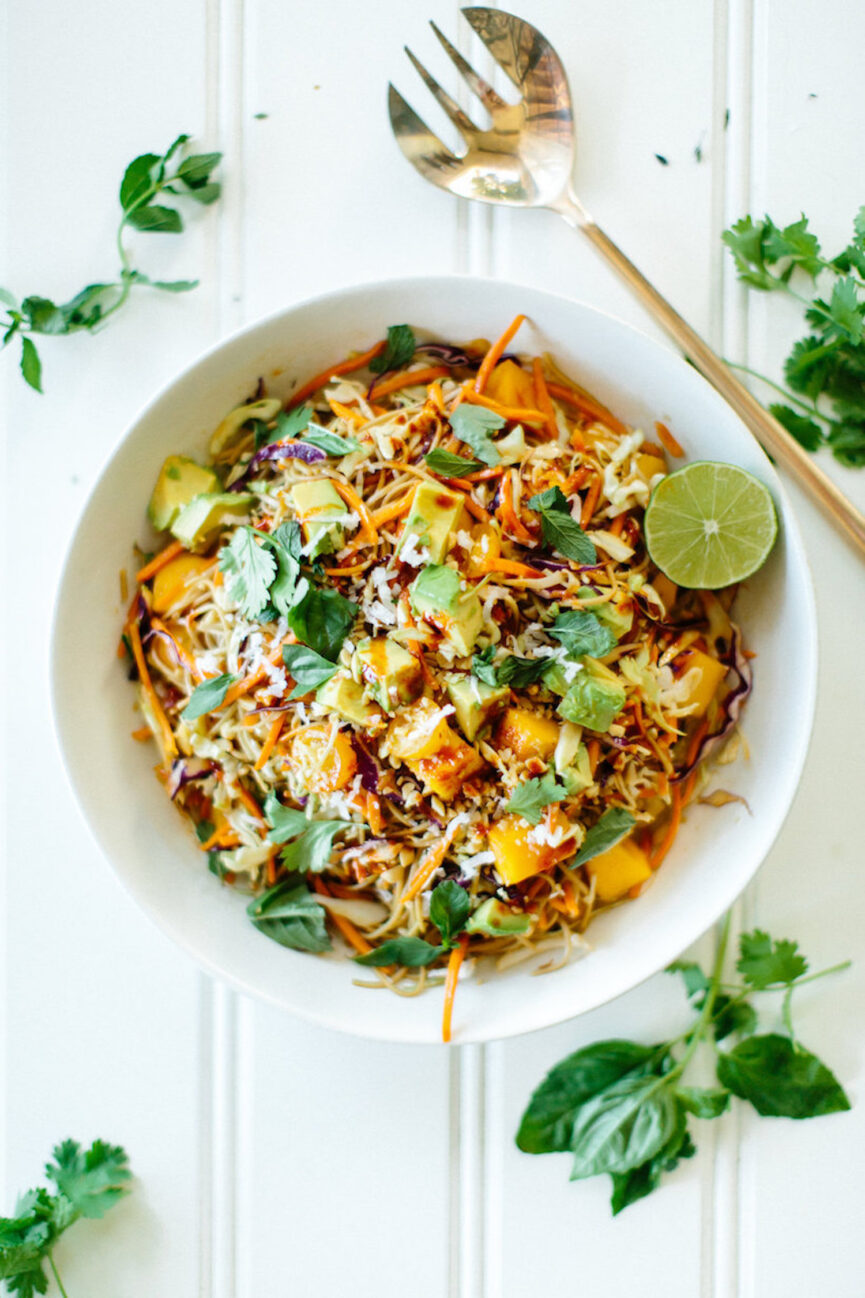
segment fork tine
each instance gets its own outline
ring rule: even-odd
[[[416,57],[408,46],[404,46],[404,50],[412,64],[440,106],[457,129],[467,138],[476,133],[478,128],[448,93],[436,80]]]
[[[490,113],[508,106],[485,79],[477,73],[431,19],[430,25],[443,48],[450,58],[471,89],[478,97]]]
[[[440,174],[459,166],[459,160],[428,127],[391,83],[388,88],[388,107],[392,129],[403,154],[426,178],[437,184],[444,183]]]

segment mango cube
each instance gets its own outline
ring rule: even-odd
[[[632,839],[625,839],[607,851],[589,860],[584,867],[595,881],[597,898],[603,902],[617,901],[628,894],[632,888],[645,882],[652,874],[647,856]]]

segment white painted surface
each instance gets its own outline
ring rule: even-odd
[[[103,335],[45,342],[45,398],[27,392],[7,355],[0,362],[5,401],[8,649],[8,845],[3,925],[7,1006],[1,1071],[5,1200],[34,1180],[53,1140],[101,1134],[127,1144],[140,1179],[134,1196],[102,1224],[82,1224],[58,1256],[71,1295],[307,1296],[347,1291],[363,1298],[410,1290],[420,1298],[515,1298],[526,1293],[611,1298],[633,1293],[721,1298],[860,1298],[865,1117],[859,1025],[865,1004],[864,892],[860,849],[863,571],[813,509],[796,498],[818,586],[822,663],[815,739],[795,809],[739,915],[800,939],[817,965],[852,955],[855,969],[832,985],[801,994],[800,1035],[835,1066],[857,1103],[853,1113],[802,1124],[739,1117],[699,1131],[700,1153],[657,1195],[611,1222],[602,1184],[568,1185],[566,1159],[530,1159],[514,1150],[511,1136],[530,1088],[560,1055],[600,1035],[653,1036],[683,1013],[676,987],[662,976],[582,1021],[504,1045],[450,1052],[368,1045],[303,1025],[215,988],[132,908],[101,861],[75,811],[53,748],[46,691],[51,591],[84,494],[121,430],[152,392],[228,329],[282,303],[346,282],[417,270],[489,270],[576,295],[642,324],[640,313],[576,237],[550,215],[465,211],[415,178],[388,137],[383,88],[391,76],[419,107],[424,97],[400,50],[404,39],[444,75],[425,17],[456,30],[456,5],[299,5],[270,0],[152,0],[144,11],[102,0],[11,2],[0,16],[5,139],[0,134],[0,233],[6,233],[0,280],[15,289],[61,296],[113,270],[114,193],[125,162],[185,129],[227,152],[225,203],[194,218],[184,239],[138,238],[141,263],[166,278],[200,273],[203,287],[185,299],[140,295]],[[570,71],[581,133],[578,187],[590,209],[690,318],[730,354],[776,366],[797,324],[773,303],[746,299],[719,258],[722,224],[749,209],[791,220],[804,207],[833,248],[861,202],[863,9],[840,1],[816,8],[805,0],[667,0],[662,6],[624,0],[577,8],[563,0],[526,0],[523,12],[555,41]],[[825,467],[865,506],[865,477],[829,463]]]

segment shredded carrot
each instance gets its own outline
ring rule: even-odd
[[[600,742],[596,739],[591,739],[587,745],[587,751],[589,762],[590,771],[593,778],[597,767],[600,753]]]
[[[254,770],[261,770],[269,758],[277,742],[285,720],[285,713],[280,713],[273,722],[261,750],[258,758],[254,765]]]
[[[225,821],[222,825],[215,829],[211,836],[200,845],[201,851],[208,851],[217,846],[225,846],[229,844],[231,840],[238,841],[229,822]]]
[[[329,911],[328,916],[333,922],[352,947],[361,954],[366,954],[373,949],[370,943],[362,936],[351,922],[343,916]],[[316,875],[313,880],[313,886],[320,895],[331,896],[331,891],[320,876]]]
[[[448,375],[450,371],[447,366],[433,366],[413,371],[401,372],[377,382],[371,393],[371,399],[377,399],[406,387],[421,384],[425,385]]]
[[[591,474],[591,469],[584,465],[577,468],[568,478],[562,486],[563,493],[567,496],[580,487],[581,487]]]
[[[273,885],[276,881],[277,873],[277,861],[279,853],[279,849],[275,847],[267,859],[266,866],[266,881],[269,886]]]
[[[490,514],[477,502],[468,494],[465,500],[465,506],[469,513],[476,519],[481,522],[490,522]]]
[[[518,314],[501,336],[491,345],[483,359],[475,379],[474,388],[475,392],[479,394],[483,392],[495,366],[511,340],[515,335],[526,318],[524,314]]]
[[[503,467],[480,470],[467,475],[461,480],[469,484],[473,484],[477,482],[492,480],[503,476],[507,469]]]
[[[627,517],[625,511],[616,516],[610,525],[606,529],[612,536],[619,536],[623,529]]]
[[[143,726],[131,732],[131,737],[138,742],[145,742],[149,740],[153,737],[150,728],[147,726]]]
[[[136,580],[139,584],[146,581],[173,559],[185,551],[185,546],[177,539],[168,545],[136,573]]]
[[[354,410],[340,402],[330,399],[329,404],[332,411],[335,415],[345,418],[357,425],[364,425],[367,421],[364,415],[359,411]]]
[[[494,412],[509,422],[536,426],[545,424],[545,416],[538,410],[525,407],[510,407],[476,392],[472,388],[467,388],[464,393],[464,400],[470,404],[479,405]]]
[[[380,799],[374,794],[369,791],[366,795],[366,818],[373,835],[377,836],[381,834],[384,824]]]
[[[445,414],[445,405],[443,392],[439,382],[436,380],[431,383],[429,390],[429,397],[439,413]]]
[[[442,1025],[442,1039],[445,1044],[451,1041],[451,1025],[453,1008],[459,973],[465,956],[469,938],[464,934],[459,938],[458,945],[451,950],[448,961],[446,977]]]
[[[327,569],[327,575],[336,577],[343,576],[353,576],[363,571],[373,561],[372,557],[357,564],[338,567],[332,567]]]
[[[268,677],[268,670],[263,666],[229,688],[222,703],[214,711],[226,708],[232,704],[239,698],[252,691]],[[269,660],[272,666],[278,667],[283,665],[282,650],[283,645],[297,642],[294,636],[289,634],[280,644],[277,650],[271,655]]]
[[[130,622],[127,627],[127,633],[129,637],[141,685],[148,699],[149,706],[161,733],[165,755],[173,757],[177,755],[177,746],[169,723],[152,683],[142,647],[139,627],[137,622]]]
[[[286,403],[286,408],[290,409],[299,404],[329,381],[332,377],[362,369],[385,349],[386,341],[381,340],[366,352],[346,359],[317,374],[293,393]]]
[[[571,386],[550,382],[547,387],[550,395],[570,405],[588,417],[603,423],[613,431],[622,435],[627,434],[627,428],[610,410],[584,390],[576,385]]]
[[[668,453],[677,458],[681,457],[685,454],[683,448],[665,424],[660,422],[655,422],[655,429],[663,446]]]
[[[373,520],[366,505],[351,485],[332,477],[331,483],[351,509],[356,512],[361,522],[362,529],[366,533],[367,541],[370,545],[375,545],[378,540],[378,534]]]
[[[407,513],[411,506],[415,489],[412,488],[396,501],[375,512],[372,516],[372,521],[377,531],[385,525]]]
[[[513,472],[508,472],[502,479],[500,495],[500,504],[497,512],[504,528],[508,529],[514,539],[525,544],[534,544],[535,538],[522,523],[515,510],[512,497],[513,485]]]
[[[241,801],[252,816],[257,819],[263,824],[267,823],[263,813],[257,801],[245,788],[239,781],[233,785]]]
[[[122,636],[118,643],[116,654],[118,659],[123,659],[128,656],[128,650],[123,638]]]
[[[665,449],[661,446],[655,443],[644,441],[639,448],[641,453],[655,456],[662,459],[665,459]]]
[[[414,899],[423,888],[444,860],[460,826],[454,826],[453,822],[437,844],[433,845],[422,860],[418,864],[415,873],[401,899],[401,904],[405,904]]]
[[[587,492],[583,505],[580,522],[584,529],[589,526],[597,506],[600,495],[602,484],[601,476],[597,475]]]
[[[650,857],[650,865],[653,870],[658,868],[671,848],[677,834],[681,821],[682,799],[682,791],[680,785],[675,785],[672,794],[672,803],[670,819],[663,839]]]
[[[548,433],[551,439],[556,439],[558,435],[558,427],[554,410],[547,387],[540,358],[535,357],[533,361],[533,379],[535,396],[538,407],[544,415]]]

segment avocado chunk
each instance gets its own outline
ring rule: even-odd
[[[454,569],[444,565],[431,564],[425,567],[409,588],[412,609],[420,617],[438,627],[462,657],[470,654],[483,624],[483,616],[479,599],[474,591],[462,591],[460,575]]]
[[[215,471],[199,465],[190,458],[182,456],[169,456],[162,465],[148,506],[148,516],[153,527],[159,532],[169,529],[182,509],[199,494],[217,492],[220,484]]]
[[[339,551],[344,546],[344,532],[342,524],[346,517],[346,506],[329,479],[297,481],[290,489],[289,494],[302,527],[307,552],[312,556]]]
[[[551,659],[551,665],[543,674],[542,680],[546,687],[554,693],[565,696],[582,669],[580,664],[563,654],[561,659]]]
[[[617,602],[608,601],[592,604],[589,610],[610,627],[617,639],[621,639],[631,628],[633,620],[633,601],[629,595],[625,595]],[[577,597],[582,600],[589,600],[598,593],[597,588],[587,587],[581,587],[577,593]]]
[[[346,720],[361,725],[367,724],[380,714],[376,706],[365,699],[363,686],[344,673],[338,673],[320,686],[316,693],[316,701],[339,715]]]
[[[523,427],[518,425],[505,436],[498,439],[494,444],[499,454],[501,463],[506,464],[513,464],[519,462],[525,455],[527,451]]]
[[[585,669],[577,675],[557,708],[558,713],[566,720],[599,732],[606,732],[625,702],[625,691],[615,682],[615,678],[607,679]]]
[[[587,746],[581,742],[582,728],[566,720],[561,726],[560,735],[554,754],[554,762],[555,770],[571,795],[589,787],[593,781],[590,761]]]
[[[458,676],[454,674],[445,677],[446,688],[455,712],[457,723],[468,741],[473,742],[481,728],[488,723],[498,710],[510,698],[510,691],[507,686],[493,687],[482,682],[473,675]]]
[[[386,712],[391,713],[403,704],[410,703],[421,693],[423,686],[423,674],[417,659],[401,645],[388,637],[377,637],[360,641],[356,647],[354,657],[360,668],[360,673],[372,696]]]
[[[488,936],[513,935],[524,934],[529,930],[531,923],[530,915],[513,911],[494,896],[485,900],[470,917],[464,930],[468,933],[478,933]]]
[[[451,534],[456,527],[464,506],[462,496],[443,487],[425,482],[420,482],[415,490],[411,508],[407,517],[398,552],[404,561],[419,567],[422,561],[414,557],[418,552],[426,551],[430,560],[436,565],[442,562],[450,546]]]
[[[188,549],[204,546],[214,537],[227,519],[246,514],[254,497],[247,493],[203,493],[191,500],[179,513],[171,526],[170,531]]]

